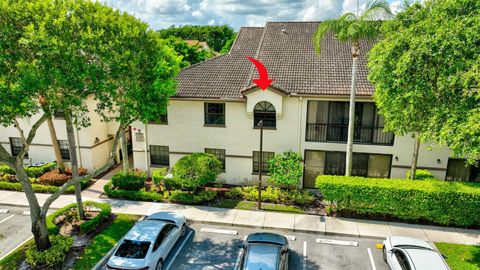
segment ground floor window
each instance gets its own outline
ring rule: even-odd
[[[274,157],[275,153],[273,152],[269,152],[263,151],[262,160],[262,171],[263,173],[267,173],[269,172],[268,167],[268,161]],[[260,169],[260,152],[258,151],[254,151],[253,154],[253,173],[259,173]]]
[[[315,188],[315,180],[318,175],[344,175],[346,170],[346,153],[344,152],[323,151],[313,150],[305,150],[305,157],[304,187],[309,188]],[[390,174],[392,155],[361,153],[353,153],[352,168],[352,175],[355,176],[385,178],[389,178]]]
[[[465,159],[451,158],[450,157],[447,167],[446,180],[450,181],[454,180],[461,181],[473,181],[480,182],[480,170],[479,166],[473,166],[467,164]]]
[[[214,155],[218,160],[222,162],[222,170],[225,171],[225,149],[219,149],[209,148],[205,148],[205,153]]]
[[[58,140],[58,143],[59,145],[62,158],[62,159],[66,160],[70,160],[70,156],[68,140]]]
[[[169,166],[169,147],[167,146],[154,145],[150,145],[150,161],[152,165]]]

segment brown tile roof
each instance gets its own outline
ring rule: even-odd
[[[273,82],[274,87],[286,93],[294,93],[308,95],[349,95],[351,79],[351,69],[352,61],[349,44],[339,42],[329,33],[322,43],[322,54],[319,56],[315,54],[312,37],[319,22],[270,22],[264,27],[242,27],[229,54],[219,56],[191,66],[181,71],[177,78],[178,84],[176,97],[200,98],[243,99],[241,91],[252,86],[251,80],[258,77],[253,64],[245,57],[250,56],[258,59],[265,65]],[[373,41],[366,41],[361,43],[361,55],[358,66],[357,96],[372,96],[374,87],[367,81],[367,71],[365,53],[373,46]]]

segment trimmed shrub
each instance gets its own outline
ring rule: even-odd
[[[134,170],[136,171],[131,171],[126,173],[122,171],[115,174],[112,178],[112,184],[116,187],[123,190],[139,190],[145,187],[146,174],[143,172],[139,170]]]
[[[16,175],[10,174],[4,174],[0,176],[0,181],[6,182],[17,183],[18,183],[18,178],[17,180]]]
[[[29,177],[32,177],[37,178],[44,174],[45,173],[51,171],[56,168],[57,165],[56,162],[52,162],[39,166],[25,166],[25,169]]]
[[[302,156],[298,153],[292,151],[288,151],[281,154],[275,154],[274,158],[273,158],[268,161],[269,172],[269,176],[268,181],[276,185],[284,186],[289,188],[293,188],[298,186],[300,179],[303,175],[303,171]]]
[[[61,186],[71,179],[71,175],[65,174],[60,173],[58,169],[57,169],[45,173],[38,178],[38,182],[39,184],[57,186]]]
[[[338,211],[349,211],[365,215],[381,215],[393,217],[408,221],[416,221],[423,220],[444,225],[471,226],[480,224],[480,184],[464,182],[447,182],[427,179],[422,181],[397,179],[386,179],[355,177],[321,175],[317,178],[316,184],[325,199],[336,202]]]
[[[102,203],[91,201],[86,201],[83,203],[85,211],[93,209],[98,209],[99,211],[98,215],[91,219],[86,221],[80,225],[80,231],[85,234],[94,231],[104,220],[108,219],[111,214],[111,208],[110,204],[106,203]],[[60,216],[69,214],[74,213],[73,220],[78,220],[77,212],[76,211],[77,207],[76,202],[68,205],[57,210],[48,216],[46,220],[48,230],[50,234],[58,234],[60,229],[57,225],[56,221]]]
[[[198,204],[204,202],[212,201],[216,196],[216,192],[211,190],[204,190],[200,192],[197,194],[192,194],[187,191],[178,190],[174,190],[172,191],[171,191],[168,197],[169,200],[176,203],[187,204],[193,205]]]
[[[111,181],[106,185],[104,187],[104,192],[111,198],[116,198],[132,200],[139,201],[163,201],[163,195],[155,192],[151,192],[134,190],[125,190],[117,189],[113,186]]]
[[[316,198],[314,194],[308,191],[298,190],[286,190],[276,187],[268,187],[262,191],[262,201],[274,203],[295,205],[304,207],[310,205],[314,203]],[[226,192],[226,197],[234,199],[242,199],[250,201],[256,201],[258,198],[258,187],[254,186],[245,186],[243,187],[235,187]]]
[[[166,167],[158,169],[157,169],[153,171],[152,176],[152,178],[154,185],[158,186],[163,182],[168,170],[168,168]]]
[[[0,174],[13,174],[11,175],[15,174],[15,171],[10,167],[7,165],[3,164],[1,165],[0,166]]]
[[[436,179],[430,171],[423,169],[417,169],[415,175],[415,180]],[[411,172],[409,169],[406,174],[406,178],[409,179],[410,179],[410,176]]]
[[[36,193],[53,193],[57,192],[60,188],[60,187],[48,185],[38,184],[32,184],[32,187]],[[18,182],[12,182],[0,181],[0,190],[22,191],[23,191],[21,184]],[[84,189],[90,185],[93,181],[89,178],[83,180],[79,183],[81,184],[81,188]],[[74,186],[70,186],[65,192],[65,194],[70,194],[74,193]]]
[[[222,167],[222,163],[213,155],[204,153],[195,153],[183,157],[175,164],[172,171],[173,173],[173,180],[175,184],[183,189],[190,189],[194,190],[205,185],[205,184],[214,182],[221,171]]]
[[[35,268],[40,269],[50,269],[58,266],[63,263],[68,252],[73,244],[73,238],[58,235],[50,236],[52,246],[48,250],[42,251],[38,251],[34,243],[29,244],[25,251],[26,261],[29,265]]]

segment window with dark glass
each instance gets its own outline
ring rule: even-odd
[[[205,148],[205,153],[214,155],[218,160],[222,162],[222,170],[225,171],[225,149],[219,149],[209,148]]]
[[[448,161],[446,177],[446,180],[451,180],[468,181],[470,178],[471,167],[467,165],[466,161],[467,160],[463,159],[450,158]]]
[[[388,178],[390,174],[391,162],[392,156],[390,155],[377,154],[359,153],[353,153],[352,160],[352,176],[374,177],[381,178]],[[322,168],[323,172],[319,170],[315,170],[315,173],[330,175],[344,175],[346,170],[346,152],[325,152],[325,158],[320,161],[326,165],[322,166],[317,164],[314,166],[319,166]],[[305,161],[307,171],[316,169],[309,165],[311,164],[310,160]],[[306,156],[307,159],[310,156]]]
[[[150,160],[152,165],[169,166],[169,148],[168,146],[150,145]]]
[[[268,161],[274,157],[275,153],[273,152],[267,152],[263,151],[262,160],[262,171],[263,173],[267,173],[269,172],[268,167]],[[253,172],[255,173],[259,173],[260,169],[260,152],[258,151],[254,151],[253,154]]]
[[[59,145],[62,158],[62,159],[69,160],[70,158],[69,147],[68,140],[58,140]]]
[[[151,124],[159,124],[164,125],[168,124],[168,115],[166,112],[164,115],[160,115],[160,116],[157,120],[153,121],[148,122]]]
[[[222,126],[226,125],[225,124],[225,104],[223,103],[205,103],[204,105],[205,121],[205,125]]]
[[[12,156],[17,156],[20,152],[21,151],[23,146],[21,138],[16,137],[12,137],[8,139],[10,140],[11,152]],[[28,158],[28,152],[27,152],[24,157],[24,158]]]
[[[325,174],[330,175],[343,175],[345,174],[346,154],[343,152],[326,152],[325,161]]]
[[[274,106],[270,103],[266,101],[262,101],[262,102],[257,103],[254,108],[254,128],[258,127],[259,120],[263,120],[263,127],[271,128],[275,128],[276,126],[276,111]]]

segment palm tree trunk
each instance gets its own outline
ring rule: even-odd
[[[414,137],[415,135],[415,140],[413,154],[410,172],[410,179],[414,180],[416,177],[416,171],[417,167],[418,159],[420,144],[420,134],[419,132],[415,132]]]
[[[78,168],[78,161],[76,153],[76,145],[75,140],[74,129],[71,116],[71,110],[65,110],[66,129],[69,147],[70,158],[72,171],[72,178],[74,179],[79,177]],[[81,189],[80,182],[74,185],[75,189],[75,193],[77,205],[78,214],[80,219],[84,219],[85,217],[82,199],[81,194]]]
[[[346,164],[345,176],[351,176],[352,170],[353,144],[354,134],[355,109],[356,88],[357,82],[357,72],[359,49],[359,44],[355,42],[352,48],[352,76],[350,97],[349,110],[348,136],[347,141]]]
[[[60,174],[65,172],[65,167],[63,159],[61,153],[60,148],[57,137],[54,125],[53,124],[52,118],[49,117],[46,121],[48,125],[50,136],[52,141],[52,145],[54,150],[55,157]]]
[[[125,132],[126,131],[122,130],[121,135],[121,149],[123,166],[123,170],[126,174],[129,170],[129,166],[128,153],[128,148],[126,139]]]

